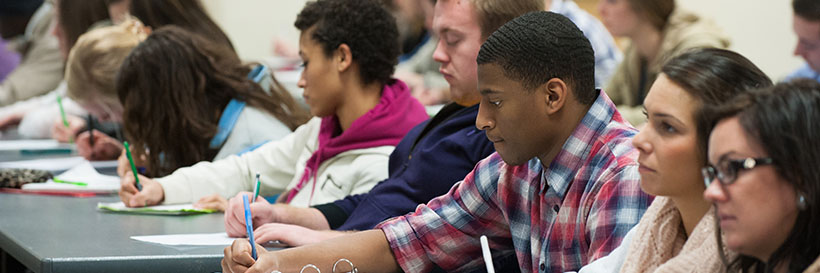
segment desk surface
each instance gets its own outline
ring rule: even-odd
[[[223,217],[222,213],[188,216],[152,216],[105,213],[96,211],[96,203],[101,202],[113,202],[118,200],[116,196],[85,198],[78,198],[0,193],[0,247],[35,272],[210,272],[219,271],[224,246],[188,247],[167,246],[131,240],[130,236],[147,235],[224,232]]]

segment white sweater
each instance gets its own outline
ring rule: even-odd
[[[170,175],[156,180],[162,185],[165,195],[164,204],[191,203],[205,196],[216,193],[226,198],[232,197],[241,191],[253,191],[255,172],[261,173],[261,182],[260,195],[266,196],[281,193],[296,186],[300,180],[307,161],[318,146],[318,135],[321,123],[321,118],[314,118],[306,124],[301,126],[293,133],[278,141],[272,141],[251,152],[246,153],[240,156],[232,155],[226,158],[212,162],[201,162],[189,167],[179,169]],[[331,202],[355,194],[366,193],[378,182],[388,177],[388,158],[395,146],[381,146],[372,148],[352,150],[341,153],[323,162],[319,167],[313,199],[309,201],[315,179],[310,179],[292,201],[292,205],[304,207]]]
[[[268,112],[248,105],[242,111],[224,143],[214,158],[214,160],[219,160],[238,153],[248,148],[266,141],[277,141],[292,133],[288,127],[274,116]]]

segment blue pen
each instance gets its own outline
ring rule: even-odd
[[[255,241],[253,236],[252,221],[251,211],[249,205],[248,197],[247,195],[243,195],[243,201],[245,212],[245,217],[247,233],[252,249],[252,256],[255,261],[257,258],[257,252],[255,246]]]

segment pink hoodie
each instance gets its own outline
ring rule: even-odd
[[[318,138],[319,147],[307,161],[304,173],[296,187],[287,192],[287,198],[285,202],[289,203],[304,186],[310,178],[316,179],[315,174],[322,162],[348,150],[361,149],[383,146],[396,146],[405,135],[415,126],[428,118],[425,109],[415,98],[411,97],[409,89],[405,83],[397,79],[392,79],[384,87],[379,104],[353,122],[349,128],[336,137],[332,137],[334,132],[340,131],[337,115],[323,117]]]

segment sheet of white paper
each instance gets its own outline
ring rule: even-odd
[[[195,234],[180,234],[164,235],[142,236],[131,236],[131,239],[140,241],[174,246],[181,245],[203,246],[216,245],[222,245],[226,246],[232,244],[235,238],[229,238],[225,232],[219,233]]]
[[[44,183],[31,183],[23,185],[22,189],[31,191],[44,190],[51,190],[82,192],[105,192],[110,193],[117,192],[120,187],[120,180],[118,176],[103,175],[97,172],[90,161],[85,161],[56,177],[56,178],[63,181],[85,183],[85,186],[66,183],[58,183],[51,180]]]
[[[52,139],[38,139],[36,140],[4,140],[0,141],[0,151],[27,150],[43,150],[63,148],[70,148],[74,146],[70,144],[62,144]]]
[[[87,161],[82,157],[76,156],[78,157],[52,158],[20,161],[0,162],[0,169],[7,168],[16,168],[35,169],[56,172],[62,171],[70,169]]]

